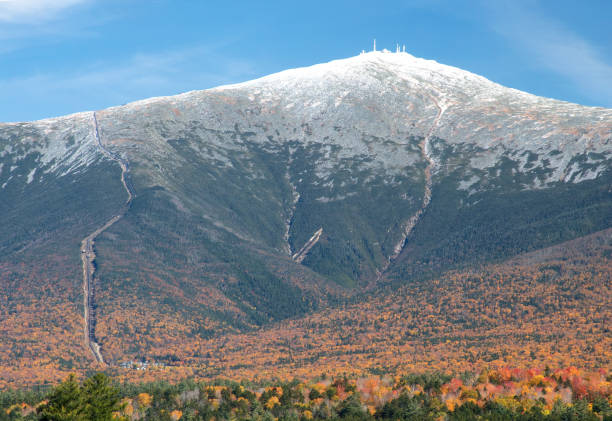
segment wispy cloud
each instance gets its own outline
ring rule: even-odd
[[[106,107],[155,96],[176,94],[195,89],[204,89],[222,84],[239,82],[256,76],[254,67],[249,61],[233,58],[225,53],[222,44],[213,46],[194,46],[181,49],[150,54],[136,54],[122,61],[100,61],[69,72],[60,71],[26,75],[0,81],[0,91],[5,99],[10,101],[14,104],[11,111],[15,113],[15,117],[8,115],[2,117],[0,121],[9,121],[22,120],[17,116],[27,114],[32,115],[32,103],[43,109],[53,109],[55,115]],[[35,118],[51,117],[47,115],[35,115]]]
[[[598,47],[569,29],[540,10],[537,2],[529,2],[527,8],[525,2],[509,1],[500,1],[490,2],[482,2],[490,13],[490,23],[493,30],[508,40],[513,47],[523,50],[537,65],[562,76],[592,99],[607,106],[612,106],[612,63],[606,60]]]
[[[34,23],[51,19],[57,16],[58,13],[74,6],[88,2],[88,0],[0,0],[0,21],[12,23]]]
[[[138,53],[121,63],[99,63],[74,75],[58,79],[56,83],[57,87],[68,87],[79,90],[83,88],[102,89],[114,94],[117,99],[135,98],[140,99],[143,94],[147,96],[164,94],[171,91],[176,93],[191,89],[206,88],[211,84],[231,82],[243,75],[252,73],[252,67],[249,62],[228,57],[218,47],[200,46],[183,48],[178,50],[157,52],[152,54]]]

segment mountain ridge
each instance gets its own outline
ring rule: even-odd
[[[168,97],[153,98],[95,112],[81,113],[29,123],[0,124],[0,209],[8,221],[0,230],[0,264],[7,303],[52,302],[70,309],[70,321],[82,316],[79,242],[117,216],[126,203],[124,172],[113,156],[130,165],[131,206],[124,214],[95,238],[96,333],[104,360],[114,364],[127,358],[146,357],[162,343],[171,351],[187,341],[205,341],[293,319],[337,305],[349,297],[383,287],[419,285],[453,271],[497,264],[517,256],[612,228],[612,110],[586,107],[538,97],[498,85],[474,74],[401,53],[376,52],[301,69],[294,69],[252,81]],[[9,351],[0,349],[0,363],[7,363],[24,345],[20,336]],[[39,319],[34,309],[26,305],[18,317]],[[39,337],[66,335],[55,326]],[[86,365],[87,353],[75,353],[74,361]],[[48,268],[47,278],[35,266]]]
[[[308,76],[311,70],[318,69],[326,71],[335,64],[346,64],[352,62],[356,64],[367,62],[390,63],[397,65],[405,64],[410,62],[423,63],[421,70],[427,70],[429,65],[429,70],[439,72],[445,69],[451,74],[479,81],[501,90],[517,93],[535,100],[543,100],[556,102],[560,104],[575,105],[580,107],[601,110],[611,110],[606,107],[584,105],[554,98],[540,96],[502,85],[478,74],[453,66],[440,63],[435,60],[416,57],[407,52],[372,51],[345,58],[332,60],[328,62],[302,67],[291,68],[246,81],[221,85],[215,87],[203,89],[197,89],[173,95],[155,96],[137,100],[121,105],[115,105],[103,109],[105,110],[144,105],[154,102],[173,99],[177,99],[204,92],[249,87],[264,82],[280,79],[284,76],[295,75]],[[94,110],[88,111],[79,111],[65,115],[34,120],[7,122],[0,122],[0,124],[6,124],[10,125],[17,124],[42,122],[50,120],[55,120],[79,116],[94,112]]]

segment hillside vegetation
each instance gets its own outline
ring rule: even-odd
[[[466,71],[402,53],[374,52],[305,68],[290,70],[245,83],[167,97],[153,98],[109,109],[32,122],[0,125],[0,386],[44,383],[95,368],[106,369],[123,378],[198,378],[311,375],[324,372],[366,374],[374,370],[445,370],[453,366],[477,371],[487,365],[573,365],[592,370],[610,365],[612,184],[612,110],[569,104],[506,88]]]

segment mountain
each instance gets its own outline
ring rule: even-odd
[[[283,72],[240,84],[141,101],[119,107],[28,123],[0,124],[0,315],[0,329],[6,339],[0,347],[0,366],[10,366],[16,361],[30,361],[33,366],[59,365],[63,368],[88,365],[94,348],[101,344],[101,359],[111,364],[138,357],[174,362],[175,349],[187,339],[198,342],[333,308],[344,302],[438,278],[449,271],[474,270],[612,228],[612,110],[565,103],[506,88],[471,73],[403,53],[373,52],[346,59]],[[162,343],[169,353],[150,353]],[[84,318],[89,341],[82,341]]]

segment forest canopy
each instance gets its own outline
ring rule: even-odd
[[[204,382],[184,380],[176,384],[160,381],[138,384],[117,382],[101,372],[79,381],[73,374],[61,383],[47,390],[0,391],[0,420],[204,420],[293,420],[297,421],[324,420],[514,420],[612,420],[612,375],[605,370],[585,372],[573,367],[546,369],[520,369],[506,368],[473,373],[465,372],[455,376],[437,372],[362,377],[322,376],[310,380],[274,381],[260,382],[245,380],[238,382],[223,380]]]

